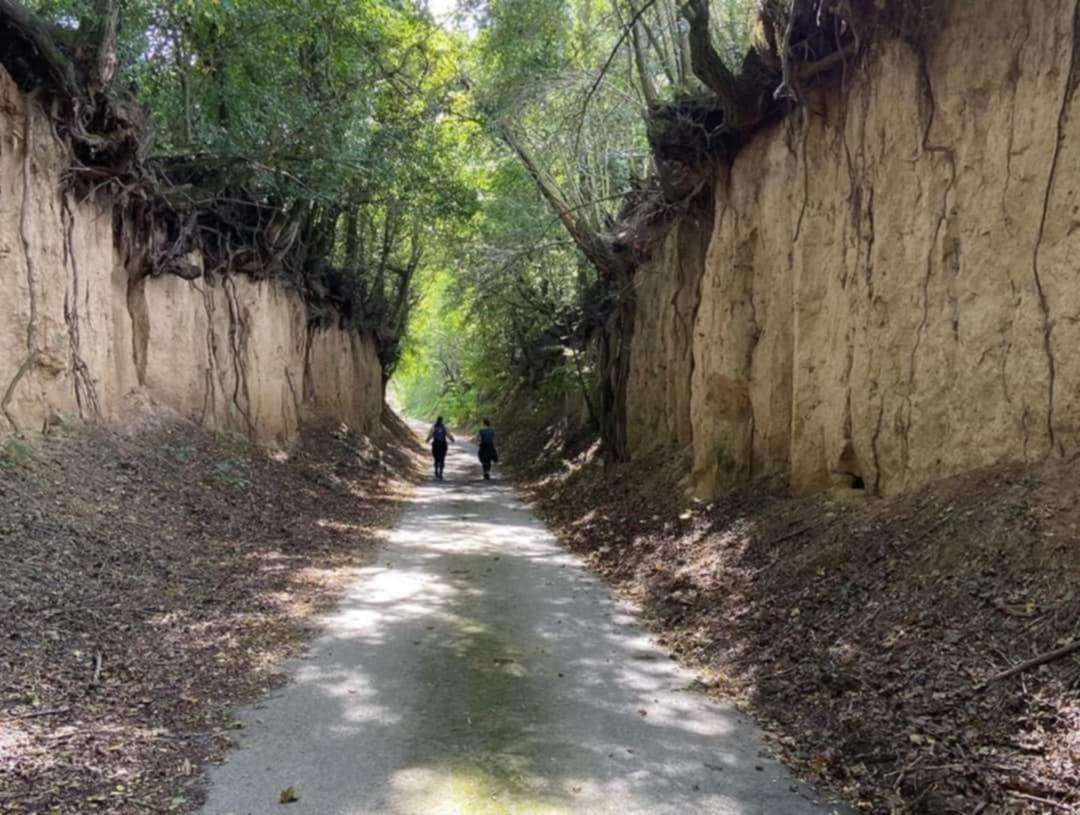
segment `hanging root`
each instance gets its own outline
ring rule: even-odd
[[[33,147],[33,115],[37,103],[36,94],[32,93],[26,97],[25,104],[23,139],[22,197],[19,226],[20,240],[24,255],[29,303],[29,314],[26,341],[27,354],[7,388],[0,404],[0,408],[14,432],[22,432],[19,424],[10,410],[10,405],[18,385],[27,374],[37,364],[40,352],[37,337],[38,304],[35,288],[35,275],[30,236],[31,158]]]
[[[96,387],[88,367],[81,355],[81,342],[79,326],[79,312],[80,282],[77,257],[73,243],[74,217],[70,207],[69,195],[62,194],[62,216],[64,224],[65,238],[64,253],[71,266],[72,280],[70,295],[65,297],[64,312],[65,320],[68,326],[72,369],[76,399],[81,419],[86,419],[84,401],[89,405],[91,419],[97,420],[101,418],[101,409]]]
[[[38,358],[37,351],[26,357],[8,386],[2,401],[0,407],[12,430],[19,434],[22,430],[10,409],[10,405],[17,387],[24,376],[37,364]]]

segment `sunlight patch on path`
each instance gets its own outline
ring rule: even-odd
[[[834,811],[765,754],[757,727],[736,711],[688,690],[695,677],[679,668],[640,628],[633,609],[617,601],[563,549],[505,485],[472,477],[477,464],[459,445],[450,456],[447,482],[426,484],[373,565],[349,588],[339,610],[324,619],[324,630],[307,657],[292,665],[292,682],[263,705],[245,712],[244,747],[215,773],[204,815],[259,815],[278,811],[277,792],[292,785],[300,800],[288,807],[291,815],[709,815],[817,815]]]

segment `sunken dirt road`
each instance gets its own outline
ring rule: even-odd
[[[239,749],[213,772],[204,815],[259,815],[284,811],[282,796],[296,798],[286,809],[292,815],[561,815],[565,813],[639,815],[816,815],[851,811],[820,796],[766,756],[760,731],[743,715],[698,693],[694,680],[649,639],[630,608],[616,600],[560,546],[504,482],[482,482],[469,446],[452,446],[444,482],[424,485],[375,561],[348,590],[305,655],[291,664],[289,684],[240,716],[245,725]]]

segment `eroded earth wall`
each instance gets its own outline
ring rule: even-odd
[[[62,192],[68,161],[43,112],[24,96],[0,67],[0,432],[38,430],[49,423],[74,418],[116,420],[132,412],[162,407],[217,430],[240,432],[260,442],[288,444],[304,419],[332,420],[369,433],[379,425],[383,402],[382,373],[373,340],[353,330],[310,327],[303,298],[276,281],[255,281],[240,275],[190,281],[167,275],[130,281],[115,246],[111,204],[100,197],[80,203]]]
[[[1080,107],[1077,103],[1077,5],[1075,0],[945,1],[931,42],[919,50],[900,40],[877,43],[870,58],[835,88],[808,98],[804,109],[752,139],[716,182],[714,219],[700,275],[684,268],[685,227],[678,227],[639,274],[635,344],[629,434],[636,452],[658,433],[693,447],[695,489],[706,496],[739,481],[774,474],[788,477],[801,493],[841,485],[895,494],[958,471],[1003,461],[1030,461],[1077,452],[1080,441]],[[686,352],[684,318],[693,303],[692,347]]]
[[[627,420],[627,443],[631,457],[642,457],[662,446],[688,447],[694,438],[691,420],[694,321],[699,307],[700,287],[712,224],[712,214],[707,207],[697,207],[673,226],[659,245],[655,255],[634,274],[634,296],[637,303],[633,339],[630,349],[626,412]]]

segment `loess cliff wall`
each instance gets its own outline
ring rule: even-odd
[[[632,457],[642,457],[660,446],[690,447],[694,437],[691,420],[694,326],[700,300],[700,283],[712,228],[712,213],[703,208],[691,213],[674,225],[662,241],[650,262],[636,272],[633,291],[637,302],[632,342],[629,349],[629,374],[626,398],[627,446]]]
[[[837,87],[810,95],[802,109],[754,138],[717,177],[711,223],[703,230],[696,220],[677,224],[636,277],[637,300],[627,409],[631,454],[642,455],[656,442],[687,444],[694,454],[694,489],[705,496],[754,477],[783,475],[802,493],[841,485],[894,494],[959,471],[998,462],[1033,462],[1080,448],[1080,108],[1077,103],[1077,7],[1074,0],[943,1],[932,40],[917,49],[903,40],[885,41]]]
[[[52,422],[70,418],[116,420],[156,404],[217,430],[240,432],[261,443],[289,444],[304,420],[338,420],[367,433],[378,427],[383,405],[382,372],[373,340],[355,331],[311,327],[302,296],[277,281],[257,281],[238,275],[189,281],[170,275],[129,280],[114,238],[112,204],[100,197],[81,203],[61,191],[69,160],[52,132],[48,117],[0,71],[0,432],[38,430]]]

